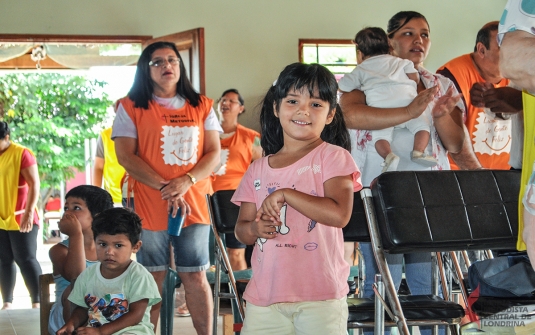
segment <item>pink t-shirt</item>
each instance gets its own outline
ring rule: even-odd
[[[347,295],[348,289],[347,279],[349,274],[349,266],[343,257],[343,236],[342,229],[328,226],[313,221],[285,204],[281,210],[282,225],[276,238],[268,240],[257,239],[251,260],[253,276],[244,293],[244,299],[258,306],[268,306],[274,303],[284,302],[317,301],[332,299],[339,299]],[[259,159],[250,165],[231,201],[239,205],[243,202],[255,203],[258,209],[269,194],[280,188],[290,188],[320,197],[324,196],[324,182],[334,177],[352,175],[355,192],[361,189],[360,172],[349,152],[343,148],[327,143],[323,143],[297,162],[287,167],[274,169],[269,166],[267,157]]]

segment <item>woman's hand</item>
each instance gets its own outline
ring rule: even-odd
[[[191,209],[189,205],[184,199],[183,197],[173,197],[168,200],[168,214],[172,214],[172,217],[176,217],[179,208],[181,208],[181,215],[183,216],[187,214],[188,216],[191,212]]]
[[[58,227],[61,233],[62,233],[71,237],[76,234],[82,234],[81,224],[76,216],[68,212],[65,212],[62,217],[58,223]]]
[[[21,218],[20,226],[19,231],[22,233],[28,233],[32,231],[33,225],[33,217],[34,213],[33,210],[28,211],[27,209],[23,214]]]
[[[279,189],[266,197],[257,212],[256,218],[257,222],[263,214],[272,217],[272,222],[280,222],[280,210],[285,202],[284,194],[283,189]]]
[[[191,180],[187,175],[183,175],[183,176],[166,181],[162,181],[161,183],[163,186],[161,189],[162,200],[166,200],[175,199],[178,197],[183,197],[189,189],[193,184]]]
[[[435,86],[424,90],[418,93],[416,97],[407,107],[407,112],[413,119],[419,117],[425,110],[429,104],[433,101],[434,97],[438,91],[438,86]]]
[[[439,97],[436,101],[432,111],[432,115],[435,119],[443,117],[450,114],[454,109],[461,98],[461,94],[454,95],[454,87],[455,86],[451,85],[443,96]]]

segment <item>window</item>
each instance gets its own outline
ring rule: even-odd
[[[352,71],[357,64],[355,46],[351,40],[327,39],[299,39],[299,61],[303,63],[317,63],[326,66],[335,76],[338,81],[343,75]]]

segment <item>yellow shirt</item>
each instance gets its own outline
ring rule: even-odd
[[[0,192],[2,200],[0,203],[0,229],[5,230],[19,230],[19,226],[16,220],[16,216],[15,212],[18,194],[18,186],[21,162],[22,155],[25,149],[24,147],[15,143],[11,142],[8,148],[0,157]]]
[[[523,219],[523,213],[524,207],[522,202],[527,184],[532,174],[533,166],[535,159],[535,96],[525,91],[523,93],[524,123],[524,145],[522,165],[522,170],[519,200],[519,225],[518,234],[517,249],[521,251],[526,250],[526,245],[522,237],[523,228],[524,224]]]
[[[121,181],[125,174],[125,170],[119,163],[116,154],[114,142],[111,138],[112,128],[110,127],[101,132],[101,138],[103,143],[104,151],[103,183],[104,189],[108,191],[111,195],[114,203],[122,203],[122,198]]]

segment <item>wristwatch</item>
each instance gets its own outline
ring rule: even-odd
[[[193,185],[196,184],[197,180],[195,176],[194,176],[190,173],[189,172],[185,174],[190,178],[190,179]]]

